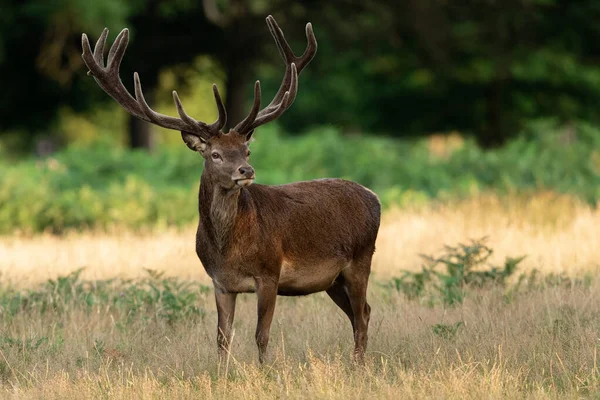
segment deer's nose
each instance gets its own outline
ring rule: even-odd
[[[250,166],[242,166],[244,167],[240,167],[238,170],[240,174],[247,178],[252,178],[254,175],[254,171],[252,167]]]

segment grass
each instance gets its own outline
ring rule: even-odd
[[[193,228],[132,234],[127,232],[91,232],[61,236],[13,236],[0,239],[0,268],[3,278],[0,287],[0,396],[10,398],[210,398],[245,399],[282,398],[351,399],[374,398],[518,398],[595,397],[600,391],[597,354],[600,328],[600,255],[596,250],[600,237],[600,212],[573,198],[545,192],[529,198],[482,196],[457,203],[391,210],[384,215],[368,298],[373,308],[367,364],[363,369],[351,365],[352,337],[349,321],[323,293],[301,298],[279,298],[271,335],[269,363],[260,369],[254,343],[255,295],[243,295],[239,298],[232,355],[220,365],[216,356],[216,311],[209,283],[195,255]],[[526,282],[517,282],[517,273],[507,283],[473,286],[456,302],[419,301],[392,287],[404,268],[417,273],[430,266],[418,254],[431,254],[431,260],[449,260],[444,244],[452,245],[489,235],[486,245],[494,251],[485,262],[502,266],[506,257],[528,256],[518,264],[518,272],[527,272]],[[562,274],[564,278],[540,280],[541,284],[531,284],[533,269],[544,275]]]
[[[499,265],[508,256],[528,255],[519,266],[524,270],[538,269],[546,273],[565,273],[572,276],[597,271],[600,266],[600,253],[596,250],[600,239],[600,211],[572,197],[545,192],[525,198],[484,195],[459,202],[412,208],[392,209],[384,213],[373,264],[373,274],[377,279],[385,280],[398,276],[400,270],[419,270],[422,263],[420,254],[434,254],[446,245],[487,236],[489,246],[495,250],[489,261]],[[172,229],[132,233],[128,231],[69,233],[65,235],[3,236],[0,240],[0,274],[4,280],[18,286],[36,284],[85,267],[82,277],[86,279],[133,278],[144,276],[146,269],[165,271],[167,275],[209,283],[195,253],[195,226],[189,226],[180,230]]]
[[[374,309],[366,368],[354,367],[350,361],[352,338],[347,318],[322,294],[301,298],[280,298],[272,330],[271,355],[267,366],[262,369],[257,365],[253,340],[255,300],[251,295],[240,296],[232,352],[228,361],[218,364],[215,348],[215,329],[216,313],[211,292],[197,291],[193,302],[203,312],[172,320],[160,314],[163,308],[156,302],[133,312],[129,301],[132,291],[145,292],[144,282],[116,282],[87,291],[107,298],[93,305],[55,295],[57,305],[43,310],[30,303],[26,309],[10,314],[3,312],[0,333],[0,389],[5,397],[32,398],[226,398],[230,399],[297,398],[477,398],[588,396],[600,391],[597,360],[598,332],[600,328],[600,281],[596,280],[587,285],[559,285],[523,292],[507,304],[502,289],[474,291],[460,306],[451,308],[431,308],[373,284],[369,298]],[[34,292],[53,296],[46,285]],[[74,282],[65,287],[75,289],[79,286]],[[166,287],[156,284],[164,296]]]

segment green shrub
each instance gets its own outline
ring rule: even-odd
[[[460,243],[454,246],[445,246],[440,256],[420,255],[425,262],[419,272],[404,271],[401,277],[394,278],[383,286],[404,295],[410,300],[415,300],[431,307],[439,305],[446,306],[455,306],[461,304],[468,295],[479,289],[502,289],[504,302],[511,303],[516,296],[549,288],[564,287],[568,288],[573,287],[590,288],[592,281],[592,276],[569,277],[564,274],[542,274],[536,269],[516,275],[518,266],[525,257],[506,257],[502,266],[493,266],[487,262],[494,251],[485,244],[486,237],[466,244]],[[435,335],[447,338],[453,337],[461,324],[451,325],[437,325],[433,327]]]
[[[568,136],[550,121],[540,121],[531,125],[519,138],[496,150],[484,151],[467,139],[461,147],[446,156],[437,156],[429,151],[427,139],[412,141],[366,136],[344,136],[330,126],[317,129],[299,137],[285,137],[274,127],[266,127],[259,132],[253,145],[252,163],[256,170],[258,183],[277,184],[323,177],[339,177],[357,181],[376,191],[385,205],[396,204],[401,206],[438,200],[462,198],[488,190],[501,194],[551,190],[574,195],[594,205],[600,197],[600,131],[592,126],[579,123]],[[66,229],[125,227],[133,229],[168,226],[182,226],[197,220],[197,191],[203,163],[200,156],[190,151],[183,145],[161,148],[151,154],[102,145],[83,147],[72,146],[45,160],[30,159],[14,164],[0,163],[0,233],[10,233],[19,230],[33,232],[46,230],[60,232]]]
[[[506,258],[504,265],[500,267],[487,265],[487,261],[494,251],[485,244],[485,239],[474,240],[467,244],[460,243],[455,246],[445,246],[443,253],[439,256],[421,255],[425,262],[420,272],[405,271],[402,277],[392,279],[391,285],[395,290],[405,295],[410,299],[417,299],[432,306],[440,303],[447,306],[451,306],[462,303],[469,289],[488,287],[494,285],[505,286],[508,280],[516,271],[518,264],[526,257]]]
[[[211,289],[197,282],[163,277],[163,273],[149,270],[146,278],[131,280],[114,279],[101,281],[81,281],[80,276],[83,269],[79,269],[66,276],[62,276],[54,280],[50,280],[34,288],[24,291],[16,290],[6,286],[0,286],[0,319],[5,319],[20,313],[52,313],[60,315],[77,309],[91,312],[99,308],[112,307],[124,316],[123,324],[135,320],[152,318],[170,323],[181,320],[203,319],[206,313],[199,305],[199,298]],[[2,338],[0,338],[0,349],[2,346]]]

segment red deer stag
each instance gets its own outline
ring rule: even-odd
[[[199,189],[199,223],[196,236],[196,252],[214,285],[218,317],[217,341],[220,355],[229,351],[237,293],[255,292],[258,298],[256,340],[261,364],[265,357],[277,295],[296,296],[325,291],[349,318],[353,328],[356,360],[362,361],[367,344],[367,332],[371,309],[366,298],[371,263],[380,222],[380,204],[375,194],[359,184],[339,179],[325,179],[274,186],[254,184],[255,172],[249,163],[249,142],[256,128],[277,118],[292,105],[297,93],[298,76],[316,54],[317,44],[310,22],[306,27],[307,49],[301,57],[295,56],[274,18],[268,15],[266,22],[286,65],[282,84],[271,103],[260,111],[261,93],[259,80],[255,84],[253,105],[247,117],[226,134],[221,130],[226,122],[226,111],[216,86],[213,90],[218,110],[218,118],[212,125],[196,120],[186,114],[175,90],[173,96],[179,119],[154,112],[145,101],[138,74],[134,74],[135,98],[128,92],[119,77],[119,68],[128,43],[128,29],[121,31],[110,50],[105,67],[103,54],[108,32],[104,30],[97,42],[93,54],[86,34],[82,34],[83,58],[98,85],[132,115],[162,127],[180,131],[185,144],[205,159]]]

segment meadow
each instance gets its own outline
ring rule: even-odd
[[[193,251],[194,227],[143,232],[71,232],[65,235],[4,236],[0,244],[2,283],[0,294],[0,378],[3,398],[210,398],[245,399],[282,398],[526,398],[589,397],[600,392],[597,354],[600,326],[600,255],[596,250],[600,232],[600,211],[575,198],[546,192],[523,199],[483,195],[449,204],[390,209],[385,213],[374,260],[369,300],[374,310],[371,319],[369,348],[365,368],[352,365],[352,336],[349,322],[325,294],[296,298],[279,298],[272,330],[269,362],[260,369],[253,338],[255,319],[255,296],[243,294],[239,300],[232,354],[220,364],[215,353],[216,313],[211,286]],[[493,276],[481,285],[465,277],[455,285],[465,296],[450,305],[435,281],[423,293],[412,296],[398,284],[406,269],[415,278],[427,262],[419,253],[450,261],[446,245],[464,244],[463,250],[484,236],[489,236],[478,249],[494,250],[483,262],[461,261],[472,266],[472,273],[499,270],[510,259],[526,256],[507,279],[496,280]]]
[[[365,367],[352,364],[352,336],[349,321],[325,294],[278,299],[267,364],[260,368],[254,342],[255,296],[243,295],[238,299],[232,353],[220,363],[216,353],[216,312],[211,284],[195,254],[196,192],[202,163],[194,153],[169,146],[150,155],[101,145],[72,146],[50,158],[0,165],[0,398],[205,398],[222,399],[307,398],[325,399],[402,398],[595,398],[600,392],[600,376],[597,353],[600,342],[600,277],[599,142],[594,128],[583,125],[567,131],[541,124],[499,149],[483,152],[472,142],[457,135],[398,142],[383,138],[344,137],[329,128],[299,138],[281,136],[276,129],[266,129],[252,146],[254,163],[260,182],[274,184],[323,176],[339,176],[359,181],[377,191],[385,206],[374,259],[368,297],[373,309]]]

